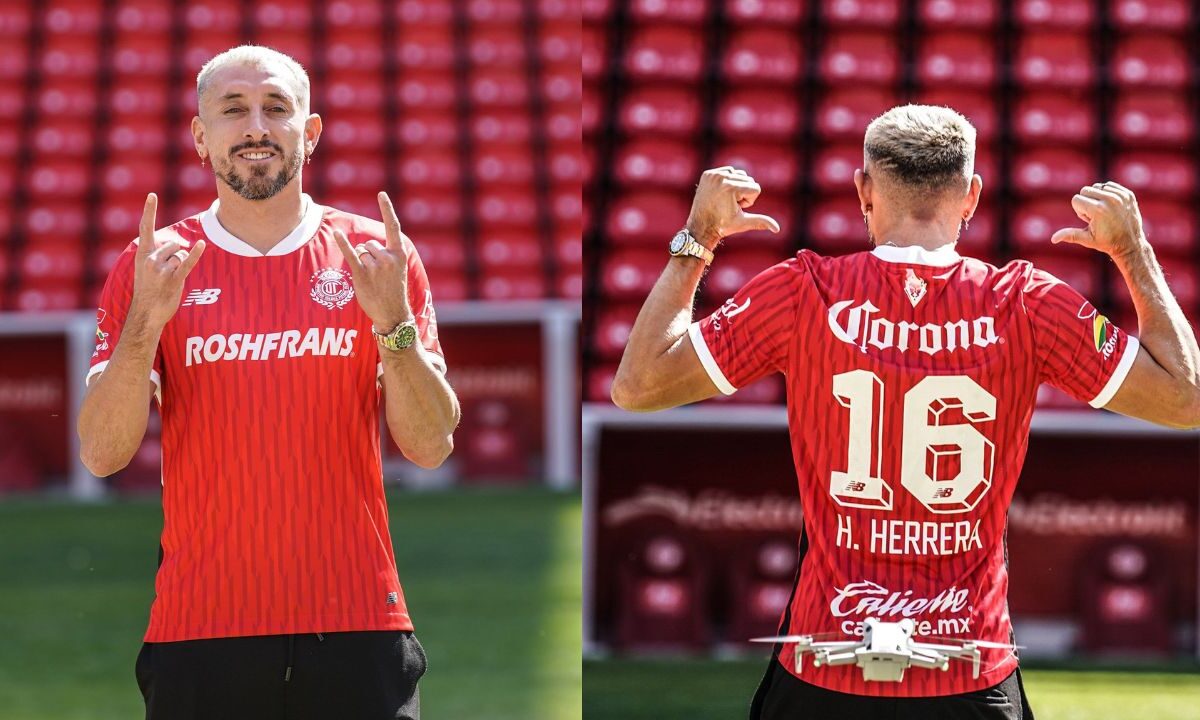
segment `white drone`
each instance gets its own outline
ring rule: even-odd
[[[905,670],[911,666],[948,671],[950,658],[972,661],[974,678],[980,674],[980,648],[1016,649],[1015,645],[979,640],[959,640],[939,638],[962,644],[929,643],[912,640],[915,624],[911,618],[891,623],[868,617],[864,624],[864,637],[860,640],[814,641],[814,635],[793,635],[773,637],[754,638],[751,642],[778,643],[794,643],[796,672],[801,673],[804,655],[812,652],[814,667],[855,664],[862,669],[864,681],[900,682],[903,678]]]

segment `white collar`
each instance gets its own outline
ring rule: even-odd
[[[306,194],[302,194],[302,199],[305,204],[304,216],[298,226],[286,237],[264,254],[229,232],[219,222],[216,215],[219,205],[219,199],[214,201],[210,208],[200,214],[200,221],[207,238],[216,245],[227,252],[244,257],[261,257],[286,255],[300,248],[310,240],[316,232],[323,216],[324,208],[315,202]]]
[[[931,251],[919,246],[910,246],[900,247],[889,245],[878,245],[870,252],[876,257],[885,262],[915,264],[942,267],[953,265],[962,259],[955,249],[955,243],[949,243]]]

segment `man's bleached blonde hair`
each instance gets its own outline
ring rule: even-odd
[[[960,195],[967,193],[974,170],[976,130],[963,115],[947,107],[910,104],[893,108],[872,121],[867,128],[864,141],[864,167],[869,174],[881,175],[899,190],[919,201],[922,196],[933,202],[952,191]]]
[[[309,108],[310,88],[309,78],[305,70],[298,62],[288,55],[268,47],[255,45],[242,45],[225,51],[213,57],[202,67],[197,76],[197,99],[199,104],[210,85],[214,74],[223,67],[234,65],[243,65],[261,68],[282,69],[284,75],[290,75],[295,80],[298,108],[307,116]]]

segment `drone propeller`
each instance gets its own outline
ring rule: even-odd
[[[938,645],[944,643],[956,643],[958,644],[948,646],[958,648],[968,644],[980,648],[1007,649],[1023,649],[1025,646],[982,640],[944,637],[931,637],[927,639],[937,642],[926,642],[923,640],[914,640],[922,645],[927,646]]]

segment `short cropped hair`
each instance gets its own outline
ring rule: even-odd
[[[864,141],[864,166],[897,182],[907,189],[940,195],[951,190],[966,193],[974,172],[976,133],[974,126],[961,114],[947,107],[910,104],[893,108],[873,120],[867,128]]]
[[[227,50],[213,57],[202,67],[197,76],[197,97],[198,105],[207,90],[216,71],[228,65],[246,65],[264,68],[281,68],[295,79],[298,96],[296,99],[299,107],[306,114],[309,108],[310,88],[309,78],[305,70],[298,62],[288,55],[268,47],[253,45],[242,45]]]

